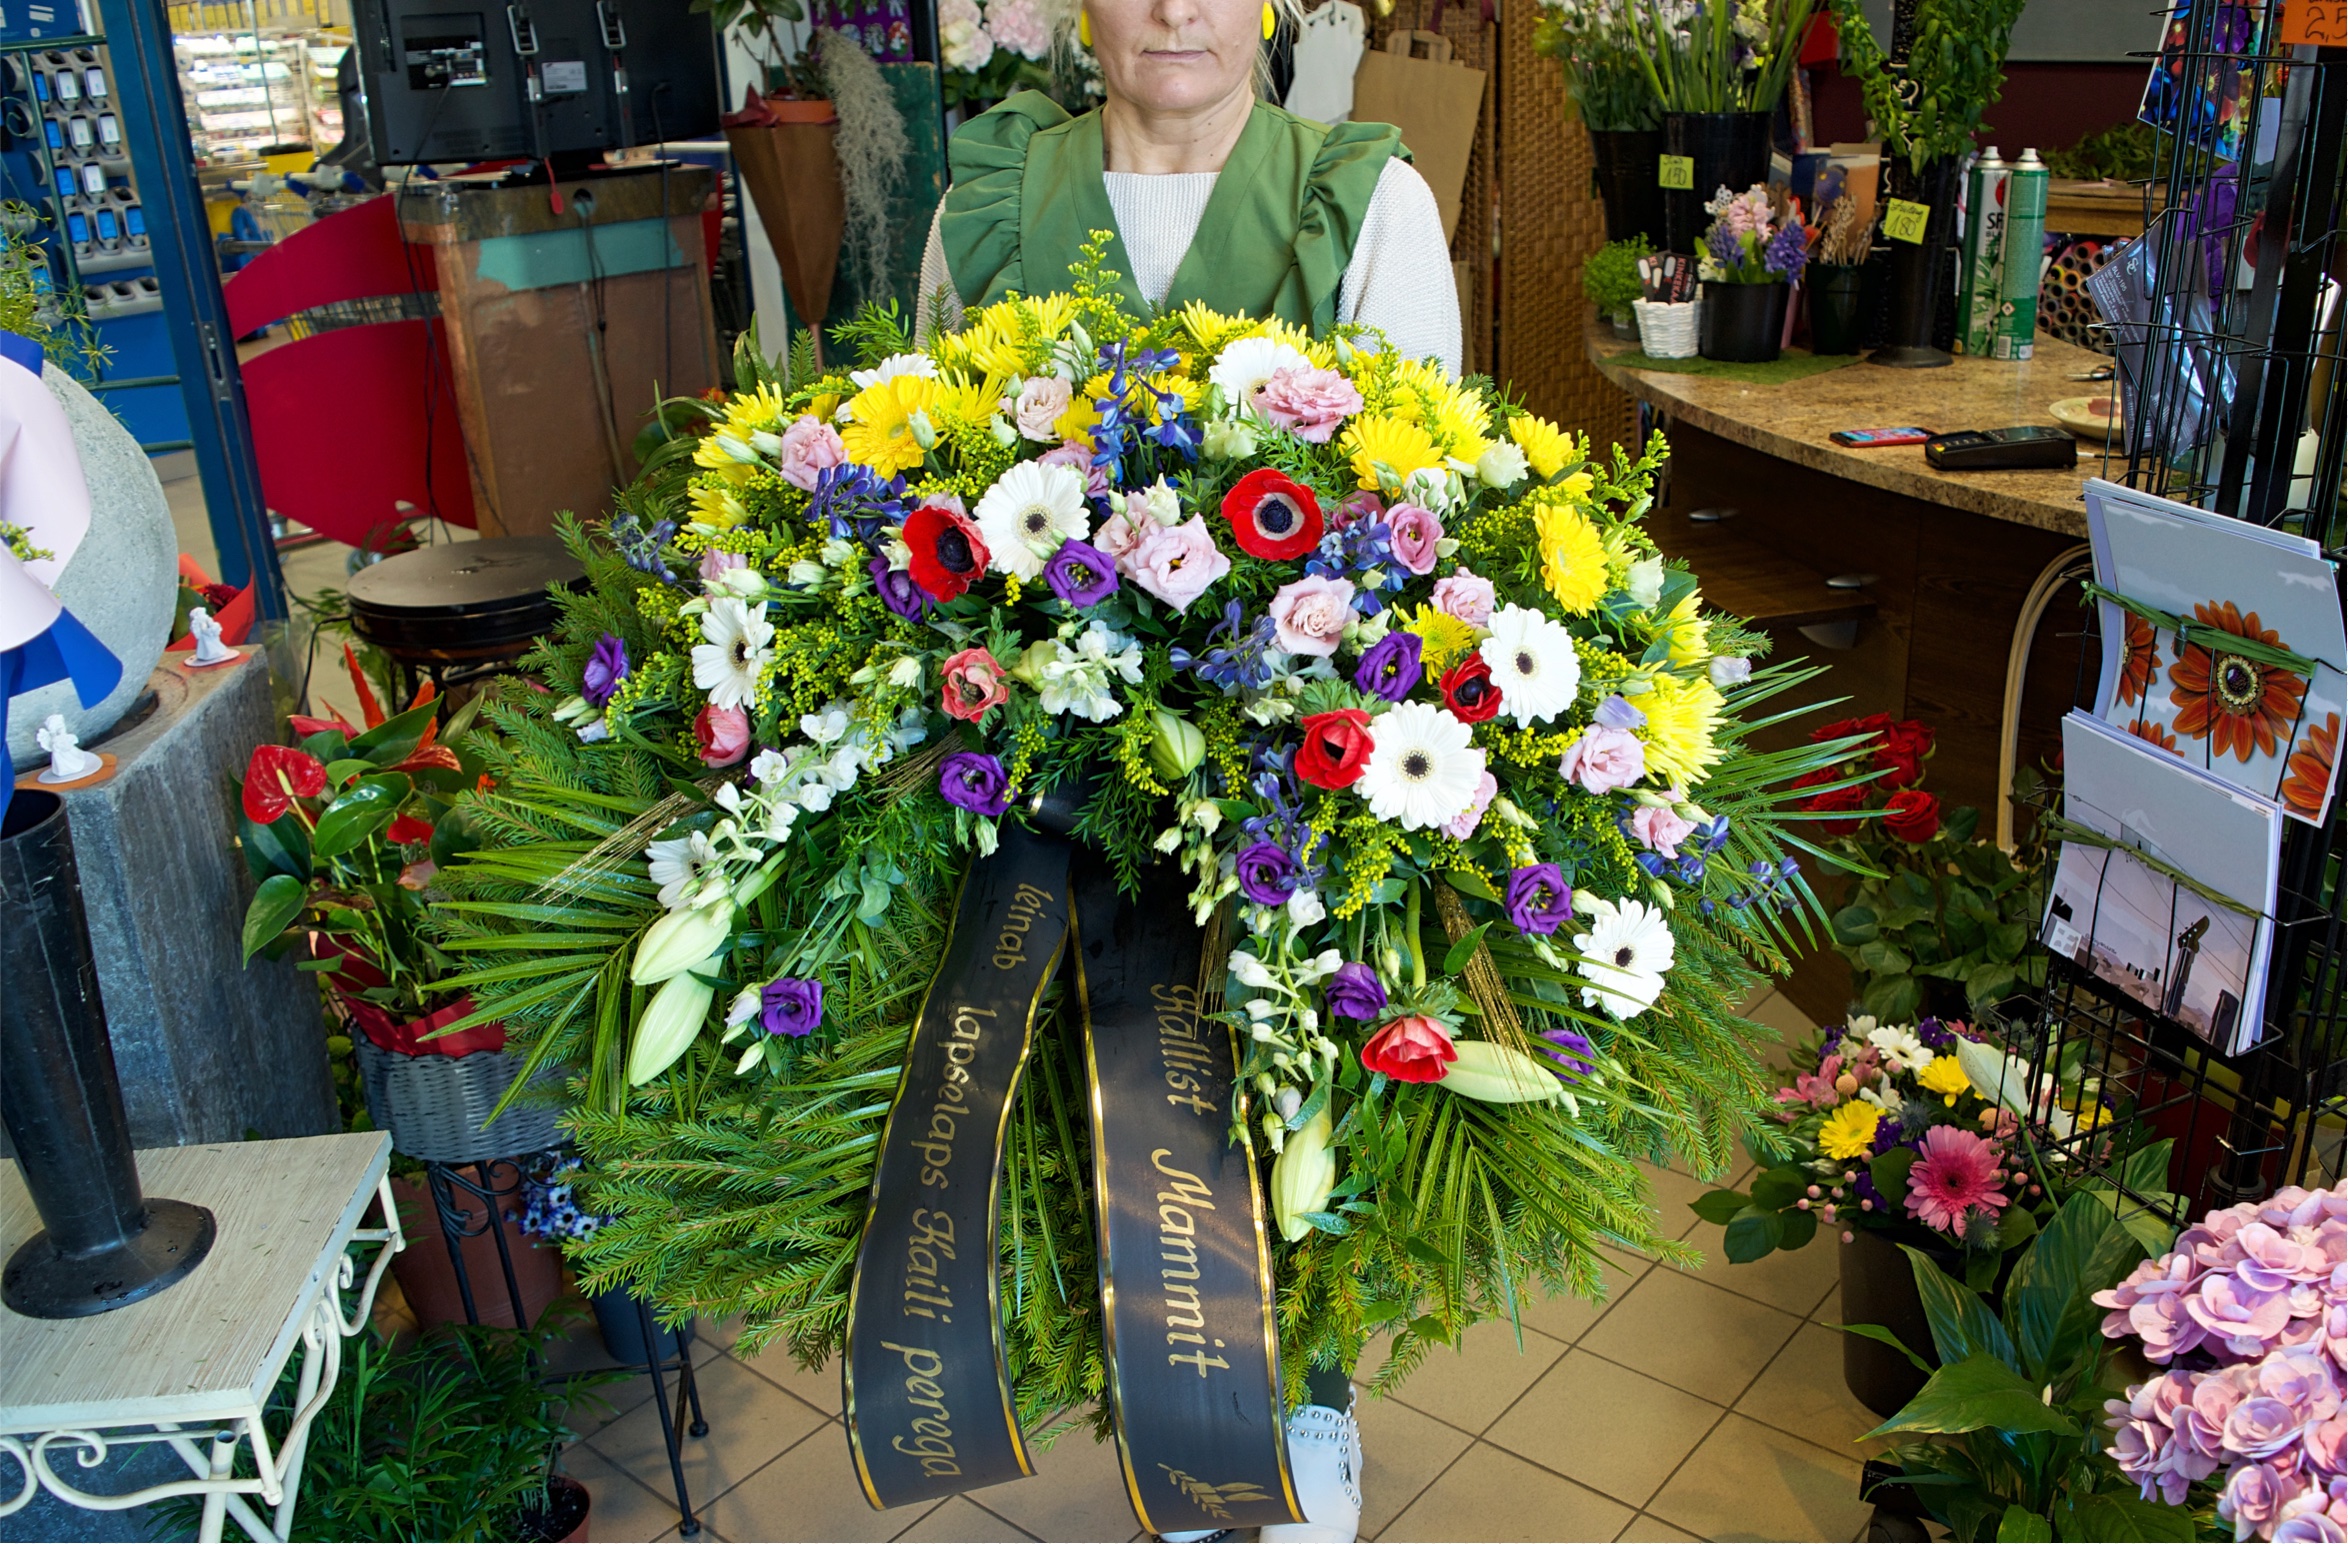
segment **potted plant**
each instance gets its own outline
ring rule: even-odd
[[[1852,354],[1860,350],[1862,335],[1862,281],[1871,242],[1872,220],[1842,168],[1835,166],[1822,175],[1818,187],[1814,242],[1802,285],[1809,309],[1812,353],[1822,355]]]
[[[1877,714],[1824,726],[1811,735],[1814,742],[1858,737],[1840,766],[1808,775],[1796,784],[1815,790],[1801,807],[1823,817],[1816,829],[1857,880],[1832,920],[1830,942],[1852,964],[1856,1000],[1863,1011],[1888,1022],[1921,1016],[1978,1017],[2045,979],[2045,957],[2030,947],[2041,902],[2035,883],[2037,848],[2009,855],[1989,841],[1977,841],[1978,811],[1944,807],[1922,785],[1936,737],[1928,724]]]
[[[580,1207],[570,1178],[582,1165],[576,1153],[549,1153],[525,1172],[519,1221],[523,1232],[548,1244],[585,1243],[607,1219]],[[639,1299],[623,1284],[587,1293],[605,1351],[618,1363],[644,1367],[649,1359]],[[664,1361],[678,1357],[691,1345],[695,1329],[691,1320],[673,1329],[654,1325],[655,1354]]]
[[[1715,218],[1706,233],[1698,264],[1704,303],[1700,324],[1700,352],[1704,358],[1740,362],[1765,362],[1778,358],[1784,332],[1791,283],[1799,277],[1807,260],[1808,238],[1797,203],[1779,191],[1757,182],[1742,193],[1732,194],[1725,186],[1703,208]]]
[[[1891,305],[1886,346],[1869,356],[1872,363],[1909,368],[1947,365],[1951,356],[1932,342],[1938,302],[1945,289],[1962,157],[1970,153],[1984,111],[1998,96],[2012,29],[2027,0],[1916,0],[1899,13],[1912,15],[1888,56],[1866,20],[1863,0],[1829,0],[1840,36],[1843,73],[1859,83],[1865,108],[1889,156],[1885,227],[1892,253]],[[1895,201],[1924,205],[1927,220],[1913,236],[1891,221]]]
[[[1913,1399],[1867,1436],[1910,1436],[1885,1457],[1897,1485],[1955,1538],[1977,1540],[2188,1540],[2198,1536],[2191,1514],[2142,1499],[2133,1481],[2104,1452],[2106,1401],[2116,1390],[2094,1307],[2146,1252],[2144,1240],[2104,1195],[2077,1194],[2064,1202],[2014,1263],[2001,1312],[1918,1250],[1907,1254],[1940,1365],[1912,1359],[1927,1376]],[[1897,1338],[1881,1324],[1846,1324],[1847,1331],[1897,1346]]]
[[[1617,337],[1633,340],[1639,338],[1632,305],[1642,297],[1643,290],[1636,263],[1653,250],[1644,234],[1610,242],[1584,262],[1582,281],[1585,294],[1596,306],[1600,315],[1610,323]]]
[[[1658,5],[1626,5],[1637,63],[1663,116],[1664,156],[1691,161],[1690,175],[1668,175],[1660,162],[1657,179],[1663,186],[1664,250],[1694,254],[1703,229],[1706,201],[1717,187],[1742,187],[1765,180],[1770,157],[1770,120],[1795,66],[1815,8],[1811,0],[1691,0],[1670,10]]]
[[[1569,105],[1587,129],[1592,147],[1592,183],[1605,206],[1609,242],[1663,239],[1662,192],[1656,176],[1663,147],[1660,105],[1639,62],[1630,7],[1612,0],[1542,0],[1533,35],[1534,49],[1560,62]]]

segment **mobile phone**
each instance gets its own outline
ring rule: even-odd
[[[1851,448],[1876,448],[1920,444],[1931,438],[1931,431],[1920,427],[1906,426],[1869,429],[1838,430],[1831,433],[1830,438],[1834,443]]]

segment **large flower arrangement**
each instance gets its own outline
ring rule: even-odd
[[[1533,34],[1534,50],[1559,62],[1572,108],[1589,128],[1603,132],[1651,130],[1659,126],[1661,108],[1641,65],[1632,10],[1653,0],[1541,0]]]
[[[2324,1190],[2288,1186],[2271,1198],[2216,1210],[2178,1236],[2174,1249],[2144,1263],[2093,1301],[2109,1310],[2101,1326],[2106,1337],[2138,1341],[2146,1357],[2167,1370],[2106,1405],[2115,1442],[2108,1451],[2148,1501],[2213,1510],[2237,1540],[2339,1540],[2348,1536],[2348,1420],[2343,1414],[2342,1360],[2348,1357],[2348,1184]]]
[[[746,1314],[753,1342],[779,1336],[812,1365],[838,1347],[876,1136],[963,868],[1046,793],[1079,806],[1077,829],[1143,901],[1228,919],[1245,1110],[1271,1147],[1284,1367],[1350,1365],[1371,1332],[1394,1331],[1388,1379],[1529,1290],[1597,1291],[1601,1241],[1673,1255],[1631,1158],[1675,1151],[1717,1166],[1768,1094],[1736,1003],[1815,904],[1783,845],[1785,786],[1845,747],[1749,748],[1748,714],[1809,672],[1750,663],[1762,640],[1716,614],[1639,528],[1664,445],[1595,461],[1577,436],[1347,327],[1326,338],[1188,307],[1140,323],[1110,301],[1096,248],[1068,294],[1001,302],[919,351],[884,312],[849,330],[861,367],[822,374],[802,346],[785,385],[748,356],[704,435],[661,451],[601,540],[572,531],[591,578],[536,661],[548,691],[509,689],[495,709],[508,757],[475,817],[496,838],[462,873],[447,946],[480,962],[462,981],[541,1061],[572,1068],[581,1196],[607,1222],[576,1252],[592,1287],[621,1282],[680,1311]],[[1021,1418],[1032,1421],[1101,1393],[1079,1051],[1047,1015],[1006,1129],[1001,1302]]]

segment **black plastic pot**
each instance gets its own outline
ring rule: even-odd
[[[1841,1246],[1840,1318],[1844,1324],[1876,1324],[1890,1330],[1929,1364],[1937,1361],[1930,1330],[1908,1257],[1881,1232],[1857,1227],[1850,1242]],[[1846,1384],[1856,1399],[1886,1419],[1904,1407],[1922,1388],[1928,1377],[1892,1347],[1865,1336],[1844,1334],[1843,1343]]]
[[[1702,286],[1703,306],[1700,322],[1699,351],[1703,358],[1731,362],[1769,362],[1779,357],[1790,287],[1783,281],[1757,284],[1706,281]]]
[[[1870,363],[1898,368],[1929,368],[1949,365],[1952,357],[1947,349],[1935,345],[1936,325],[1955,271],[1951,243],[1960,164],[1954,157],[1928,162],[1919,176],[1894,179],[1894,196],[1925,204],[1930,211],[1921,243],[1891,242],[1891,290],[1885,344],[1870,356]],[[1908,192],[1896,191],[1900,181],[1908,183]]]
[[[625,1288],[614,1288],[595,1295],[590,1299],[605,1349],[616,1362],[639,1367],[647,1365],[646,1345],[638,1302]],[[659,1358],[664,1362],[676,1360],[682,1348],[691,1346],[694,1332],[691,1320],[674,1330],[660,1326],[656,1310],[652,1317]]]
[[[1856,354],[1862,346],[1862,315],[1863,265],[1835,265],[1812,263],[1805,270],[1804,289],[1808,299],[1812,352],[1819,355]]]
[[[1766,179],[1770,154],[1770,116],[1765,113],[1666,113],[1663,153],[1692,158],[1694,165],[1691,189],[1662,189],[1665,251],[1695,254],[1712,217],[1703,212],[1705,203],[1714,198],[1722,186],[1739,193]]]
[[[1605,207],[1607,238],[1611,243],[1643,235],[1659,250],[1664,250],[1663,192],[1658,183],[1659,158],[1663,151],[1664,137],[1660,130],[1601,130],[1589,129],[1593,160],[1593,183]]]

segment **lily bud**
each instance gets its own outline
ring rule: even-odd
[[[716,971],[719,961],[714,955],[672,975],[655,995],[637,1027],[626,1070],[630,1087],[639,1087],[662,1074],[684,1054],[699,1031],[714,999],[714,987],[703,977]]]
[[[629,978],[639,986],[664,982],[718,954],[730,936],[735,909],[729,896],[711,904],[671,911],[654,922],[642,935]]]
[[[1303,1213],[1325,1211],[1337,1176],[1337,1158],[1331,1143],[1333,1124],[1326,1105],[1288,1138],[1273,1166],[1270,1189],[1274,1217],[1284,1239],[1295,1244],[1313,1229]],[[1268,1126],[1280,1124],[1278,1116],[1266,1116]]]
[[[1007,449],[1015,445],[1019,438],[1017,429],[1004,415],[998,412],[991,417],[989,423],[990,433],[998,445]]]
[[[1041,690],[1043,668],[1057,660],[1059,652],[1055,640],[1040,640],[1028,645],[1007,673],[1032,688]]]
[[[1185,778],[1202,763],[1206,750],[1204,734],[1181,716],[1160,708],[1152,713],[1153,735],[1148,754],[1150,765],[1161,776],[1171,781]]]

